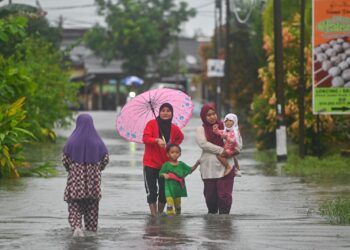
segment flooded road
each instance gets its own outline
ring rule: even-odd
[[[319,215],[318,210],[320,201],[339,192],[349,192],[350,186],[332,187],[320,187],[303,182],[300,178],[287,177],[276,174],[266,174],[264,167],[253,160],[253,148],[245,147],[239,158],[243,172],[243,177],[235,179],[233,205],[230,215],[208,215],[203,196],[203,185],[198,170],[187,178],[188,198],[183,198],[182,215],[170,217],[162,216],[155,218],[150,218],[143,181],[142,168],[142,160],[143,146],[126,142],[118,136],[114,129],[115,112],[92,112],[96,126],[110,151],[110,162],[102,175],[102,199],[100,203],[99,229],[97,234],[88,234],[83,238],[73,238],[67,220],[67,204],[62,200],[67,175],[60,163],[61,151],[64,141],[61,141],[40,155],[36,155],[38,161],[53,160],[59,165],[59,176],[51,178],[23,178],[19,180],[0,180],[0,249],[70,249],[89,249],[93,250],[104,249],[350,249],[350,226],[331,225]],[[194,140],[195,129],[200,123],[199,118],[193,118],[184,130],[185,136],[181,159],[190,165],[194,163],[201,154]],[[72,130],[59,130],[58,134],[68,136]]]

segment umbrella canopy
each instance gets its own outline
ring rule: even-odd
[[[133,84],[136,85],[142,85],[144,82],[144,80],[136,76],[131,76],[127,77],[121,80],[122,83],[127,86],[132,86]]]
[[[125,105],[117,116],[116,124],[116,128],[119,134],[124,138],[129,141],[140,143],[142,143],[143,131],[148,121],[158,116],[159,109],[162,104],[168,102],[173,106],[174,112],[172,122],[181,128],[186,126],[192,115],[194,105],[192,102],[190,97],[180,90],[163,88],[161,89],[157,89],[146,91],[135,97],[127,103]]]

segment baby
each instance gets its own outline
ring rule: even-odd
[[[225,126],[224,130],[219,130],[217,125],[213,125],[213,132],[218,135],[219,135],[223,138],[225,143],[224,146],[224,150],[228,157],[233,156],[236,169],[234,175],[240,177],[241,175],[240,167],[234,153],[241,150],[242,146],[242,139],[239,131],[238,124],[238,119],[236,115],[232,113],[230,113],[225,116],[224,123]],[[217,155],[218,160],[220,161],[225,168],[224,176],[230,173],[232,166],[229,165],[226,158],[222,155]]]

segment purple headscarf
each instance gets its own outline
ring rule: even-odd
[[[101,161],[104,156],[109,153],[104,143],[98,134],[93,124],[92,117],[88,114],[80,114],[77,119],[76,124],[76,128],[68,139],[63,149],[64,154],[70,157],[74,162],[81,163],[90,163],[92,164]]]

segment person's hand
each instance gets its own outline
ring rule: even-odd
[[[224,151],[221,153],[221,157],[222,156],[226,158],[228,157],[228,153],[227,155],[226,151]]]
[[[169,179],[169,175],[167,174],[163,174],[164,179]]]
[[[218,128],[218,124],[214,124],[213,126],[213,130],[217,130]]]
[[[164,140],[160,138],[157,138],[156,141],[159,146],[163,148],[165,148],[166,144]]]

